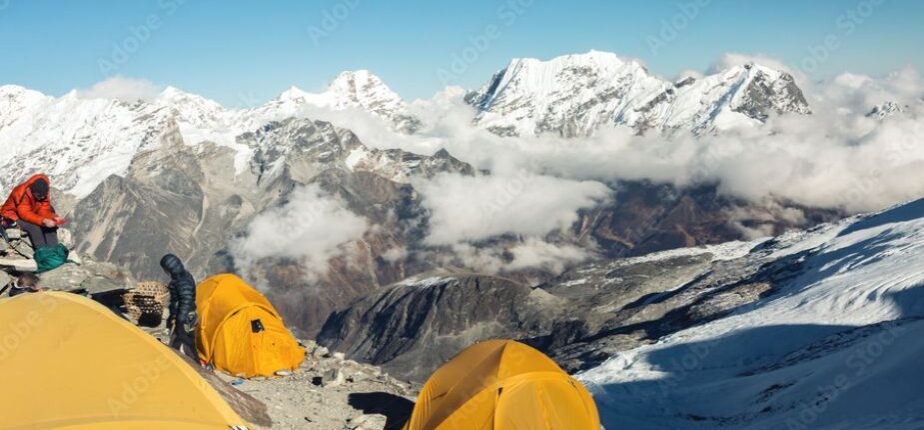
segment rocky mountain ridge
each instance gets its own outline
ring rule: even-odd
[[[649,130],[668,133],[679,130],[700,134],[760,124],[771,115],[812,113],[806,100],[791,74],[762,65],[751,63],[737,66],[700,78],[689,77],[674,83],[651,75],[639,61],[621,58],[611,53],[592,51],[585,54],[567,55],[544,61],[529,58],[513,60],[480,89],[467,95],[465,100],[477,109],[476,123],[503,136],[531,136],[550,133],[568,137],[593,135],[601,126],[626,126],[641,134]]]

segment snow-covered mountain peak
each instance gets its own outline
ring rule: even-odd
[[[222,105],[217,102],[198,95],[183,91],[171,86],[167,86],[155,99],[153,104],[161,106],[171,107],[178,110],[182,116],[196,112],[194,111],[218,113],[226,110]]]
[[[296,86],[291,86],[280,94],[277,98],[277,100],[297,100],[304,99],[309,93],[301,89]]]
[[[567,137],[591,135],[601,126],[628,126],[641,133],[650,129],[669,131],[680,129],[701,133],[764,122],[771,114],[791,113],[808,114],[810,110],[801,91],[790,74],[767,66],[753,63],[738,65],[699,79],[686,79],[673,83],[652,75],[640,61],[623,58],[611,53],[592,51],[587,53],[562,56],[546,61],[534,59],[515,59],[478,91],[469,94],[465,100],[480,111],[475,122],[501,135],[534,135],[551,132]]]
[[[156,98],[161,100],[170,101],[179,101],[193,99],[199,99],[206,100],[205,98],[182,90],[173,86],[167,86],[160,92]]]
[[[4,85],[0,87],[0,130],[7,126],[26,113],[54,99],[39,92],[16,85]]]
[[[295,116],[307,109],[318,108],[338,111],[352,109],[365,111],[393,123],[396,130],[406,132],[414,132],[419,126],[420,121],[409,113],[405,101],[393,91],[379,78],[367,70],[341,72],[321,93],[311,93],[294,86],[291,87],[269,102],[253,110],[258,116],[273,120],[281,120],[290,116]]]
[[[405,104],[401,97],[393,91],[378,77],[367,70],[358,70],[356,71],[346,71],[341,73],[331,82],[326,90],[314,99],[321,103],[327,103],[332,107],[342,109],[360,107],[388,116],[392,115],[405,108]]]
[[[514,58],[505,69],[510,72],[518,72],[524,68],[543,69],[554,73],[569,68],[592,67],[598,70],[610,72],[626,68],[646,70],[640,61],[621,57],[613,53],[592,50],[586,53],[563,55],[545,61],[534,58]]]
[[[522,58],[514,59],[494,77],[501,79],[492,81],[502,87],[537,92],[547,95],[557,92],[562,84],[575,84],[585,87],[594,86],[599,81],[606,83],[628,76],[643,80],[650,77],[644,66],[636,60],[623,59],[615,54],[598,51],[591,51],[584,54],[575,54],[560,56],[547,61],[531,58]]]
[[[43,93],[17,85],[8,84],[6,85],[0,85],[0,99],[28,97],[29,98],[46,97]]]
[[[365,69],[345,71],[340,73],[332,80],[328,86],[328,91],[344,93],[363,93],[372,90],[379,90],[391,92],[381,79],[370,71]]]

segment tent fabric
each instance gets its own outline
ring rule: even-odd
[[[258,376],[271,376],[281,370],[292,370],[298,368],[304,358],[304,351],[285,326],[277,311],[265,297],[237,276],[230,274],[222,274],[208,278],[197,286],[196,304],[200,319],[197,335],[197,346],[200,359],[229,374],[247,378]]]
[[[600,430],[598,411],[590,394],[579,382],[567,374],[544,354],[526,345],[510,340],[491,340],[476,344],[464,350],[433,374],[423,387],[410,419],[403,430]]]
[[[193,430],[243,428],[247,425],[203,378],[173,351],[102,305],[82,296],[61,292],[39,292],[0,300],[0,381],[4,382],[0,395],[0,429],[140,429],[163,428]]]

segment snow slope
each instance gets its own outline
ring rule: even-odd
[[[758,124],[772,114],[792,113],[807,114],[811,112],[801,91],[790,74],[757,64],[740,65],[699,79],[689,78],[673,83],[650,74],[639,61],[621,58],[611,53],[592,51],[584,54],[562,56],[546,61],[535,59],[514,59],[479,90],[468,95],[465,99],[478,109],[477,123],[501,135],[535,135],[550,132],[569,137],[590,135],[603,125],[619,125],[631,127],[640,132],[652,129],[660,131],[685,130],[700,133]]]
[[[714,321],[669,335],[650,345],[617,354],[599,366],[580,374],[580,378],[593,388],[606,428],[658,429],[662,428],[831,429],[924,429],[924,340],[924,199],[869,216],[853,218],[806,233],[791,234],[771,241],[751,252],[770,252],[773,259],[794,271],[793,277],[775,286],[771,295]]]

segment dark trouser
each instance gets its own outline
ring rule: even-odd
[[[192,359],[195,363],[199,363],[198,353],[197,352],[195,342],[195,334],[192,332],[186,332],[179,326],[172,335],[172,339],[170,345],[171,347],[180,351]]]
[[[18,223],[21,229],[25,231],[29,237],[32,243],[34,249],[52,247],[57,246],[59,242],[57,235],[57,227],[50,228],[30,223],[23,220],[19,220]]]
[[[11,285],[9,293],[9,297],[14,297],[21,294],[36,292],[30,288],[19,288]]]

